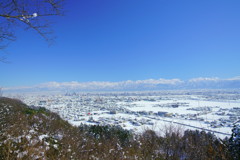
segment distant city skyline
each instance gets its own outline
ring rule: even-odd
[[[196,1],[188,0],[182,1],[154,0],[150,1],[126,0],[121,1],[105,0],[103,1],[95,0],[89,1],[66,1],[65,8],[66,12],[64,17],[54,17],[53,19],[56,23],[52,27],[57,37],[56,42],[50,47],[43,39],[33,31],[29,30],[26,31],[16,26],[16,30],[17,40],[9,45],[6,49],[0,51],[7,59],[8,63],[0,63],[0,87],[7,88],[42,86],[42,84],[71,85],[75,85],[80,86],[88,83],[93,88],[92,82],[96,82],[98,85],[104,82],[109,82],[109,86],[125,85],[131,82],[137,87],[136,82],[144,86],[145,82],[149,85],[153,83],[164,86],[173,84],[167,84],[175,80],[179,86],[188,83],[190,79],[194,79],[200,77],[208,77],[213,80],[216,76],[217,81],[225,84],[226,80],[240,76],[240,9],[240,1],[234,0],[230,1],[206,0]],[[237,79],[232,86],[239,86]],[[216,85],[220,83],[213,83],[210,85]],[[162,84],[165,79],[166,85]]]

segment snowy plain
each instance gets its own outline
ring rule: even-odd
[[[115,93],[83,93],[73,93],[53,95],[46,96],[38,95],[31,96],[27,95],[21,95],[21,99],[30,106],[40,107],[44,107],[59,114],[64,119],[68,121],[73,125],[78,126],[82,124],[95,125],[111,125],[120,126],[133,132],[140,133],[148,129],[154,130],[160,134],[164,134],[165,129],[171,126],[178,128],[183,131],[187,129],[197,130],[202,130],[213,133],[217,136],[221,138],[229,137],[234,123],[240,120],[240,93],[235,91],[211,91],[191,92],[175,91],[173,92],[153,92]]]

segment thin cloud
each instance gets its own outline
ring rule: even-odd
[[[153,86],[161,84],[164,85],[175,85],[181,83],[183,83],[184,82],[178,79],[157,79],[159,80],[153,79],[148,79],[146,80],[139,80],[135,81],[127,80],[129,81],[111,82],[106,81],[100,82],[95,81],[89,82],[78,82],[74,81],[70,82],[50,82],[42,84],[39,85],[38,88],[50,88],[61,89],[65,88],[74,89],[114,89],[119,89],[123,88],[124,89],[144,85],[145,86]]]
[[[117,82],[102,81],[80,82],[75,81],[67,82],[48,82],[33,86],[27,86],[13,87],[3,88],[4,91],[32,91],[30,90],[39,91],[37,90],[46,91],[52,91],[62,90],[60,91],[69,90],[89,91],[120,90],[149,90],[154,89],[152,90],[171,89],[194,89],[198,88],[200,89],[204,88],[206,89],[217,88],[221,89],[228,88],[240,88],[240,76],[226,79],[222,79],[215,77],[208,78],[208,77],[202,78],[204,77],[195,78],[185,81],[178,79],[154,79],[138,80],[134,81],[130,80]]]
[[[215,77],[211,78],[205,77],[206,78],[200,77],[198,78],[194,78],[189,80],[189,82],[193,83],[200,82],[206,81],[204,82],[209,81],[216,81],[214,82],[221,80],[219,78]]]

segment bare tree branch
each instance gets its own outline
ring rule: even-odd
[[[16,26],[34,30],[44,39],[50,44],[53,40],[54,38],[52,34],[53,32],[50,26],[50,22],[48,21],[48,17],[55,16],[62,16],[63,14],[63,1],[65,0],[1,0],[0,5],[0,50],[6,47],[9,42],[16,40],[16,39],[14,32],[15,28],[16,30]]]

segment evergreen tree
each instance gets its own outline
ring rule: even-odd
[[[230,152],[232,155],[232,156],[235,160],[239,160],[240,158],[240,125],[235,123],[233,128],[232,130],[232,134],[229,140],[229,148]]]

